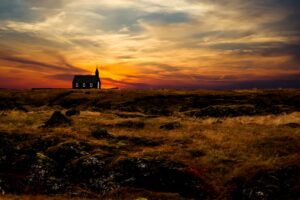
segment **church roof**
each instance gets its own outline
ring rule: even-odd
[[[82,83],[98,83],[99,80],[100,82],[100,79],[94,75],[75,75],[73,81],[73,82]]]

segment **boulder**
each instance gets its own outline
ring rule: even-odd
[[[114,175],[117,182],[124,186],[136,187],[159,192],[165,192],[178,193],[184,196],[192,198],[200,199],[205,198],[210,194],[211,188],[205,183],[204,179],[197,174],[190,170],[186,170],[185,166],[179,163],[169,161],[162,159],[129,158],[126,158],[116,163],[114,167]]]
[[[284,127],[296,128],[300,128],[300,124],[298,123],[288,123],[286,124],[281,125]]]
[[[87,143],[78,141],[70,141],[68,142],[61,143],[55,146],[48,148],[47,153],[48,156],[56,161],[60,166],[64,166],[70,162],[71,160],[76,159],[89,153],[87,152],[91,150],[91,146]]]
[[[6,193],[5,185],[6,186],[7,185],[1,177],[0,179],[0,195],[5,195]]]
[[[161,130],[172,130],[177,129],[181,127],[181,124],[178,122],[172,122],[164,124],[159,127]]]
[[[40,137],[33,140],[32,143],[31,148],[35,150],[36,151],[45,151],[50,147],[54,146],[60,143],[65,140],[60,136],[46,136],[44,137]]]
[[[64,115],[59,111],[55,111],[52,115],[50,119],[46,121],[43,127],[45,128],[49,128],[56,127],[64,125],[71,125],[71,120]]]
[[[117,187],[117,185],[114,181],[112,176],[108,173],[109,169],[110,171],[109,166],[114,158],[110,155],[101,154],[91,155],[84,156],[73,162],[71,167],[73,180],[77,183],[81,185],[86,189],[99,193],[104,194],[111,191]]]
[[[164,141],[152,140],[146,138],[140,137],[139,137],[119,136],[117,138],[116,136],[116,141],[120,141],[127,142],[131,145],[138,146],[147,146],[151,147],[158,146],[164,143],[162,142]]]
[[[65,185],[62,180],[56,178],[57,168],[58,166],[56,162],[48,157],[42,153],[37,153],[36,156],[35,161],[31,166],[29,171],[28,174],[25,179],[28,184],[28,186],[25,191],[25,192],[32,193],[56,193],[60,191],[62,191],[65,186]]]
[[[91,178],[103,176],[106,172],[106,168],[108,164],[113,160],[110,156],[99,154],[95,154],[97,155],[90,155],[84,156],[76,160],[72,163],[72,170],[73,178],[78,181],[82,181],[87,180]]]
[[[199,118],[204,117],[234,117],[247,115],[248,116],[258,114],[257,111],[254,106],[250,105],[211,105],[213,106],[208,106],[199,110],[188,112],[186,113],[189,115],[193,117]]]
[[[95,138],[98,139],[110,139],[114,138],[114,136],[108,132],[105,128],[97,127],[96,129],[92,131],[91,135]]]
[[[145,124],[144,122],[140,121],[126,121],[118,123],[117,122],[116,126],[122,128],[131,128],[140,129],[144,128]]]
[[[295,199],[299,199],[300,189],[300,166],[289,166],[277,170],[261,171],[256,174],[246,182],[239,181],[237,189],[233,194],[232,199],[255,200],[272,200],[291,199],[289,200]]]
[[[73,108],[66,111],[66,116],[70,116],[68,117],[76,115],[80,115],[80,110]]]
[[[195,158],[202,157],[206,155],[206,152],[202,150],[194,149],[192,150],[189,151],[189,152],[191,156]]]
[[[172,111],[162,108],[163,109],[159,108],[150,108],[152,109],[148,109],[144,112],[149,115],[160,116],[170,116],[174,113]]]

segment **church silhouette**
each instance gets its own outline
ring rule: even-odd
[[[101,80],[100,80],[98,67],[97,66],[95,73],[95,75],[75,75],[72,84],[72,88],[75,89],[89,89],[93,88],[97,89],[101,89]]]

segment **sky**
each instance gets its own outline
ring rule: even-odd
[[[17,89],[38,88],[70,88],[73,76],[77,74],[94,74],[95,69],[98,64],[103,87],[107,88],[114,87],[133,89],[152,89],[165,88],[188,89],[237,89],[260,88],[300,88],[300,0],[294,0],[111,0],[0,0],[0,88],[13,88]]]

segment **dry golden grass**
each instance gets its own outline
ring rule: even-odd
[[[190,166],[205,170],[205,176],[210,184],[218,191],[220,199],[229,199],[226,183],[235,177],[247,177],[259,169],[275,169],[290,163],[297,163],[300,158],[300,128],[294,128],[284,125],[290,123],[300,123],[300,111],[287,114],[256,116],[244,116],[228,118],[195,118],[186,116],[179,112],[174,112],[173,116],[161,116],[153,118],[142,117],[125,119],[118,116],[116,110],[95,111],[88,109],[82,109],[80,115],[71,117],[74,125],[50,129],[39,128],[52,114],[56,107],[44,106],[41,107],[30,107],[29,113],[16,110],[0,111],[0,131],[22,133],[56,135],[69,134],[78,139],[85,140],[94,145],[112,145],[103,140],[97,140],[91,136],[91,132],[95,127],[100,125],[107,128],[109,132],[116,136],[130,136],[145,137],[151,139],[160,139],[164,142],[160,146],[152,147],[137,147],[133,150],[125,153],[129,156],[162,157],[182,162]],[[103,91],[101,97],[109,100],[109,95],[114,94],[114,101],[122,102],[145,93],[149,96],[159,94],[196,94],[214,94],[214,91],[157,91]],[[114,125],[128,120],[145,122],[145,127],[139,129],[121,128]],[[69,197],[23,196],[8,196],[0,196],[2,200],[15,199],[65,199]],[[37,97],[42,101],[49,101],[49,97],[41,91],[34,91],[30,92],[22,92],[28,101]],[[180,121],[181,127],[171,131],[160,130],[159,126],[168,122]],[[261,91],[236,91],[236,93],[257,93]],[[100,98],[96,92],[91,92],[92,98]],[[1,91],[1,96],[9,96],[8,91]],[[67,91],[55,91],[55,96]],[[229,94],[227,90],[217,94]],[[136,112],[135,114],[143,115],[143,113]],[[78,94],[72,94],[76,99]],[[62,112],[67,111],[59,107]]]

